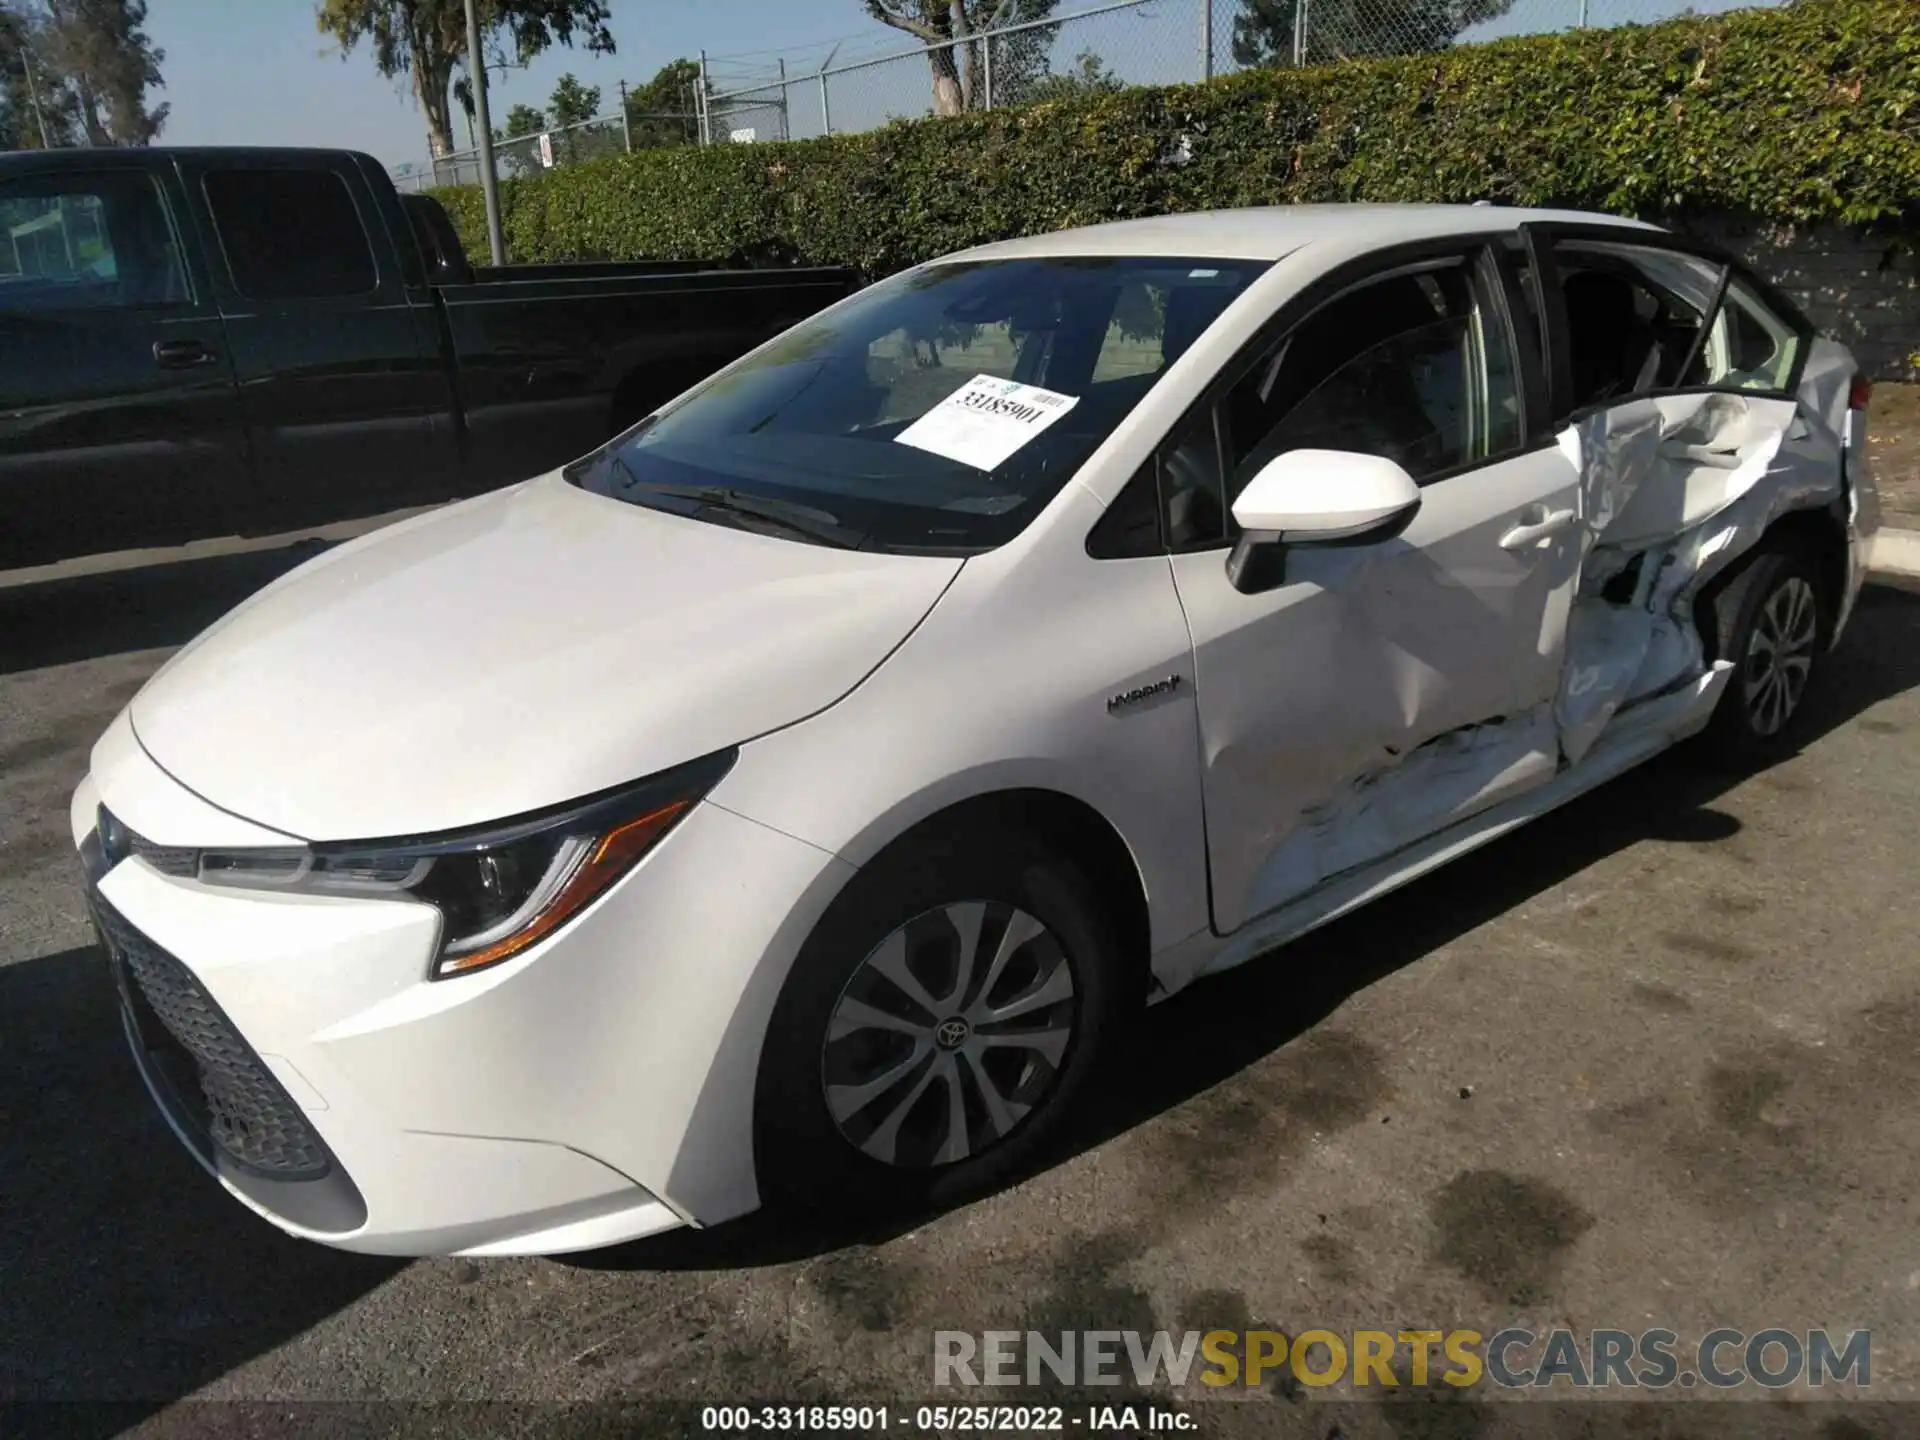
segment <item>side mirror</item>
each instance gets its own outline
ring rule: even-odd
[[[1243,532],[1228,560],[1229,580],[1244,593],[1258,593],[1283,583],[1285,547],[1299,545],[1350,545],[1374,543],[1402,533],[1419,509],[1422,498],[1418,487],[1401,465],[1386,457],[1338,450],[1302,449],[1279,454],[1256,474],[1233,503],[1232,514]]]

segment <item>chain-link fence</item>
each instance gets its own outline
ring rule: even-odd
[[[934,45],[912,45],[835,64],[838,47],[813,67],[782,58],[765,65],[703,56],[691,114],[604,116],[556,131],[501,141],[495,146],[501,175],[527,174],[608,153],[663,144],[765,142],[864,131],[900,119],[1026,104],[1132,86],[1196,81],[1248,67],[1316,65],[1344,59],[1420,53],[1507,36],[1657,22],[1684,13],[1710,13],[1788,3],[1792,0],[1104,0]],[[479,183],[478,152],[468,150],[394,173],[400,188]]]
[[[1657,21],[1685,13],[1705,13],[1782,3],[1787,0],[1109,0],[967,37],[804,71],[779,61],[779,72],[743,83],[715,82],[709,60],[701,134],[705,143],[814,136],[871,129],[896,119],[978,110],[1132,86],[1202,80],[1245,67],[1315,65],[1342,59],[1429,52],[1503,36]]]
[[[545,132],[500,138],[493,145],[497,174],[503,178],[536,174],[544,170],[635,149],[671,144],[694,144],[699,139],[699,119],[695,113],[635,112],[603,116]],[[403,166],[391,172],[396,186],[404,192],[443,186],[480,184],[480,153],[477,148],[454,152],[422,166]]]
[[[1707,14],[1745,8],[1764,8],[1790,0],[1267,0],[1250,4],[1237,0],[1211,0],[1213,73],[1258,65],[1316,65],[1347,59],[1422,53],[1509,36],[1654,23],[1684,14]]]

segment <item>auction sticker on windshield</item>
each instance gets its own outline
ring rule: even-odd
[[[995,469],[1073,408],[1079,398],[1014,381],[978,374],[895,437],[896,441],[987,471]]]

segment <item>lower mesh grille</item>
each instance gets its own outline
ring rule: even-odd
[[[161,873],[178,878],[192,878],[196,873],[198,852],[190,848],[161,846],[134,834],[131,838],[133,854]]]
[[[142,1040],[183,1113],[174,1118],[196,1131],[238,1165],[259,1175],[282,1180],[315,1179],[331,1169],[331,1154],[296,1105],[186,967],[136,929],[96,894],[90,896],[95,921],[112,959],[128,983],[122,984]]]

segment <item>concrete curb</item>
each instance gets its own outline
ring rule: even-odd
[[[1870,582],[1920,594],[1920,531],[1882,528],[1874,537],[1868,557],[1868,578]]]

